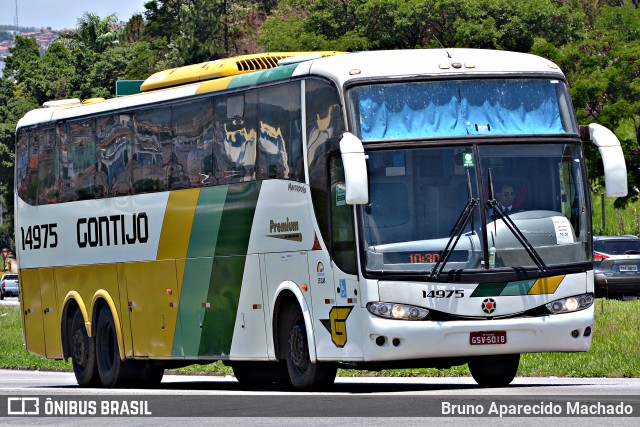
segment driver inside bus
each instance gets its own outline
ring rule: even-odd
[[[502,206],[507,213],[512,213],[521,211],[522,210],[515,209],[513,205],[516,194],[513,186],[507,183],[505,183],[500,186],[498,191],[495,196],[496,199]]]

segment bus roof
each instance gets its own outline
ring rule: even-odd
[[[58,121],[188,97],[193,95],[256,85],[265,82],[280,80],[298,76],[315,75],[327,77],[341,86],[355,79],[403,78],[449,76],[475,76],[517,73],[548,74],[563,79],[564,75],[556,65],[548,60],[534,55],[513,52],[473,49],[427,49],[361,52],[346,54],[339,52],[318,52],[318,56],[309,56],[309,52],[274,53],[249,55],[187,66],[155,73],[143,85],[144,93],[105,100],[94,99],[83,102],[72,100],[50,103],[48,107],[30,111],[18,123],[18,128],[35,124]],[[288,65],[278,66],[276,59],[291,58]],[[294,56],[300,56],[300,62],[296,62]],[[241,61],[246,65],[238,65]]]

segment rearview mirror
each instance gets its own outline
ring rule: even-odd
[[[608,197],[623,197],[628,194],[627,173],[626,164],[619,140],[612,131],[601,125],[593,123],[587,126],[590,141],[594,143],[598,148],[602,158],[604,168],[606,193]],[[585,127],[583,125],[582,129],[584,134]]]
[[[346,203],[350,205],[367,204],[369,199],[368,196],[368,182],[365,153],[361,140],[349,132],[345,132],[340,141],[340,151],[343,163],[345,173]]]

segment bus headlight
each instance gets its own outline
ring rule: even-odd
[[[592,294],[585,294],[561,299],[548,303],[545,305],[547,309],[551,314],[555,314],[573,312],[583,310],[591,306],[594,302],[594,298]]]
[[[423,320],[428,314],[430,311],[424,308],[405,304],[380,302],[371,302],[366,305],[369,312],[377,316],[390,319],[413,320]]]

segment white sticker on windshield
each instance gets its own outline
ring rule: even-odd
[[[569,244],[574,243],[572,229],[571,225],[569,221],[566,217],[562,216],[557,216],[552,218],[554,225],[556,235],[557,243],[558,245]]]

